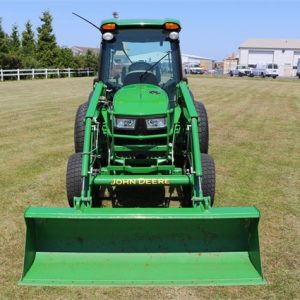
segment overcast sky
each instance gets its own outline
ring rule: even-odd
[[[40,24],[39,16],[48,8],[54,19],[53,24],[58,43],[62,45],[70,46],[77,45],[95,47],[99,46],[99,32],[71,14],[74,11],[99,25],[101,20],[112,16],[112,11],[117,11],[121,18],[176,18],[180,20],[182,25],[181,38],[182,53],[198,55],[219,60],[234,52],[238,54],[238,47],[244,41],[250,38],[285,38],[300,39],[300,0],[230,0],[226,1],[218,0],[124,0],[50,0],[0,0],[0,13],[5,31],[10,33],[12,24],[17,23],[21,32],[24,28],[24,24],[29,18],[35,27]]]

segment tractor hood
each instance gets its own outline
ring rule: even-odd
[[[132,84],[122,88],[115,94],[113,104],[114,102],[114,114],[118,115],[135,116],[162,115],[166,114],[168,109],[168,96],[164,90],[157,86],[149,84]]]

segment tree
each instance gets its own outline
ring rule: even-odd
[[[56,54],[55,67],[58,68],[66,68],[70,67],[71,68],[75,67],[75,63],[73,54],[71,49],[67,48],[57,48],[56,50]]]
[[[21,66],[21,62],[19,58],[15,54],[9,53],[9,47],[10,41],[8,36],[4,31],[2,27],[2,18],[0,18],[0,68],[3,69],[12,69],[17,68]]]
[[[4,31],[2,27],[2,18],[0,18],[0,54],[7,53],[9,52],[8,41],[8,37],[6,33]]]
[[[89,49],[88,49],[85,56],[85,67],[90,68],[97,70],[98,62],[98,56],[93,52]]]
[[[20,57],[20,56],[13,54],[9,53],[11,54],[0,53],[0,69],[19,69],[23,67],[22,61]]]
[[[73,55],[71,49],[60,47],[57,44],[55,35],[53,31],[52,23],[53,19],[49,11],[44,11],[40,18],[41,24],[37,29],[37,42],[35,39],[35,35],[30,21],[28,20],[25,24],[25,28],[20,37],[17,24],[13,24],[11,34],[7,36],[2,27],[2,18],[0,18],[0,68],[12,69],[21,68],[34,68],[38,67],[47,68],[91,68],[97,70],[98,66],[98,56],[93,51],[89,50],[83,55]]]
[[[18,28],[17,24],[13,24],[12,29],[11,35],[10,36],[10,40],[9,45],[10,43],[10,49],[9,49],[11,53],[15,54],[19,52],[20,48],[20,40],[19,35]]]
[[[84,68],[85,66],[85,56],[81,55],[74,55],[74,58],[75,68]]]
[[[35,53],[35,46],[34,33],[32,29],[32,25],[30,21],[28,20],[25,24],[25,29],[22,33],[22,54],[26,56],[33,56]]]
[[[32,25],[30,21],[28,20],[25,24],[25,29],[22,33],[22,39],[21,43],[22,45],[21,49],[23,66],[26,68],[34,68],[38,66],[38,64],[36,56],[36,45],[35,41],[34,32],[32,29]]]
[[[38,33],[37,50],[37,56],[40,66],[45,67],[53,67],[56,57],[56,51],[55,51],[57,47],[56,38],[54,34],[53,35],[52,21],[53,19],[49,11],[44,11],[40,19],[42,21],[42,25],[41,26],[37,28]]]

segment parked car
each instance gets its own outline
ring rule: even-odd
[[[246,65],[236,65],[238,66],[234,69],[230,70],[229,75],[232,76],[237,76],[241,77],[244,76],[248,76],[250,74],[250,70],[248,66]]]
[[[300,59],[298,59],[297,68],[297,72],[296,77],[297,75],[300,80]]]
[[[275,79],[279,74],[278,69],[278,65],[276,64],[257,64],[255,68],[252,69],[250,73],[250,77],[256,76],[265,77],[271,77]]]
[[[207,70],[207,74],[212,75],[219,75],[223,74],[223,70],[222,69],[214,68],[216,69],[211,69]]]
[[[204,74],[204,70],[198,65],[200,64],[192,64],[185,66],[185,73],[188,74],[188,73],[191,74]]]

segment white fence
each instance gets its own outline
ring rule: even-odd
[[[10,79],[14,79],[21,80],[24,76],[26,80],[27,79],[29,78],[34,79],[35,77],[48,79],[50,76],[51,78],[55,77],[59,78],[60,77],[66,77],[77,76],[75,77],[82,76],[91,76],[95,75],[95,71],[92,69],[75,69],[67,68],[65,69],[18,69],[6,70],[0,69],[0,81],[4,81],[6,77]]]

